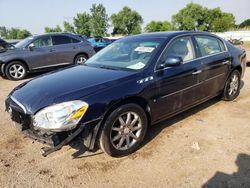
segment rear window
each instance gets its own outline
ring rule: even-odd
[[[195,36],[195,39],[199,47],[201,54],[201,56],[205,56],[222,52],[226,50],[224,45],[222,41],[214,37],[208,36]]]

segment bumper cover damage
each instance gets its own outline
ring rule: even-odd
[[[84,146],[89,150],[93,150],[95,146],[95,142],[99,128],[100,127],[102,118],[95,119],[78,125],[75,129],[69,131],[57,132],[50,132],[39,130],[35,130],[32,123],[31,116],[25,113],[21,107],[17,104],[9,97],[6,101],[6,110],[10,115],[12,120],[15,124],[19,131],[20,131],[25,135],[35,140],[43,143],[49,145],[42,148],[42,155],[45,157],[50,154],[61,149],[65,145],[69,143],[77,137],[81,135],[81,139],[83,139]]]

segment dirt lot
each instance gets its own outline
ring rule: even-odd
[[[214,99],[195,108],[150,128],[149,132],[143,147],[134,154],[127,157],[117,159],[109,157],[100,151],[94,153],[90,153],[81,151],[81,145],[80,141],[72,143],[74,147],[66,146],[61,150],[45,158],[41,156],[40,149],[43,145],[24,136],[16,130],[9,119],[8,115],[4,110],[4,101],[9,92],[21,82],[16,82],[0,79],[0,183],[0,187],[116,187],[201,187],[207,183],[217,184],[222,181],[223,187],[229,184],[232,188],[238,183],[242,183],[242,186],[250,187],[250,88],[250,68],[247,68],[244,80],[244,85],[241,91],[239,98],[233,102],[226,102]],[[248,56],[250,59],[250,45],[244,46],[248,51]]]

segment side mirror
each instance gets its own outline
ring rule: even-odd
[[[32,43],[28,45],[28,48],[31,52],[35,46],[34,47],[34,43]]]
[[[177,56],[170,56],[159,66],[164,68],[167,67],[173,67],[181,65],[183,63],[183,59],[181,57]]]

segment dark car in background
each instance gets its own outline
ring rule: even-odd
[[[52,70],[62,67],[67,66],[74,64],[82,64],[95,53],[94,49],[88,41],[77,35],[68,33],[52,33],[50,34],[46,34],[29,37],[19,42],[12,47],[3,53],[0,53],[0,66],[2,74],[9,79],[14,80],[19,80],[25,78],[28,73],[37,71]]]
[[[6,99],[6,109],[17,126],[26,134],[36,139],[51,144],[52,148],[45,148],[44,156],[59,149],[82,132],[84,146],[91,150],[99,145],[103,151],[112,156],[124,156],[136,151],[140,146],[146,134],[148,125],[159,122],[219,95],[223,100],[232,101],[239,95],[241,80],[245,72],[246,60],[246,52],[242,49],[235,47],[217,36],[203,32],[165,32],[145,34],[123,38],[111,44],[99,52],[84,64],[42,76],[22,84],[13,90]]]
[[[10,45],[9,43],[4,40],[0,38],[0,53],[3,52],[5,52],[8,48]]]

